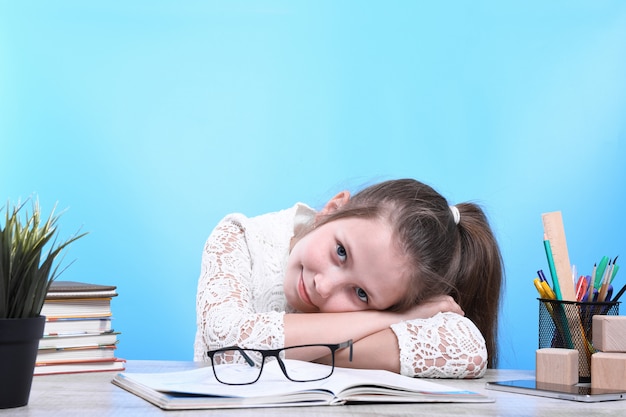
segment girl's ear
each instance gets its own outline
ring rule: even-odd
[[[326,215],[331,213],[338,209],[348,202],[350,198],[350,194],[349,191],[342,191],[329,200],[323,208],[317,215]]]

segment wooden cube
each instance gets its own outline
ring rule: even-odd
[[[536,382],[569,385],[574,385],[578,383],[579,379],[579,351],[574,349],[552,348],[543,348],[536,351]]]
[[[596,315],[593,318],[592,340],[594,348],[603,352],[626,352],[626,316],[618,316]]]
[[[591,356],[591,388],[621,390],[626,391],[626,353],[606,352],[597,352]]]

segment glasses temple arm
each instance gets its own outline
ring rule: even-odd
[[[339,344],[338,346],[337,344],[337,349],[349,348],[349,361],[352,362],[353,358],[353,342],[351,339],[347,341]]]
[[[244,352],[246,351],[240,350],[239,351],[240,355],[245,359],[249,366],[253,367],[255,366],[255,362],[251,359],[249,355]]]

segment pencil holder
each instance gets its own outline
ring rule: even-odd
[[[539,348],[556,348],[577,349],[579,353],[579,382],[590,382],[591,376],[591,355],[597,351],[593,348],[592,331],[593,315],[619,315],[619,302],[578,302],[547,299],[539,299]]]

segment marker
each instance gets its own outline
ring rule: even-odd
[[[604,302],[607,294],[610,277],[612,270],[612,265],[610,259],[606,268],[605,268],[603,276],[602,275],[601,285],[598,296],[598,302]]]
[[[579,303],[583,299],[587,292],[587,281],[585,277],[581,275],[578,280],[576,284],[576,299]]]
[[[589,276],[589,283],[588,288],[587,301],[590,302],[593,300],[594,282],[594,278],[596,273],[597,265],[594,263],[593,271],[591,276]]]
[[[580,301],[585,302],[589,301],[590,297],[592,297],[593,291],[593,287],[591,279],[591,276],[588,275],[584,277],[586,281],[586,286],[587,290],[583,296],[582,300]]]
[[[599,289],[600,289],[602,282],[602,278],[603,278],[606,267],[610,259],[608,257],[604,256],[598,265],[594,275],[594,288]]]

